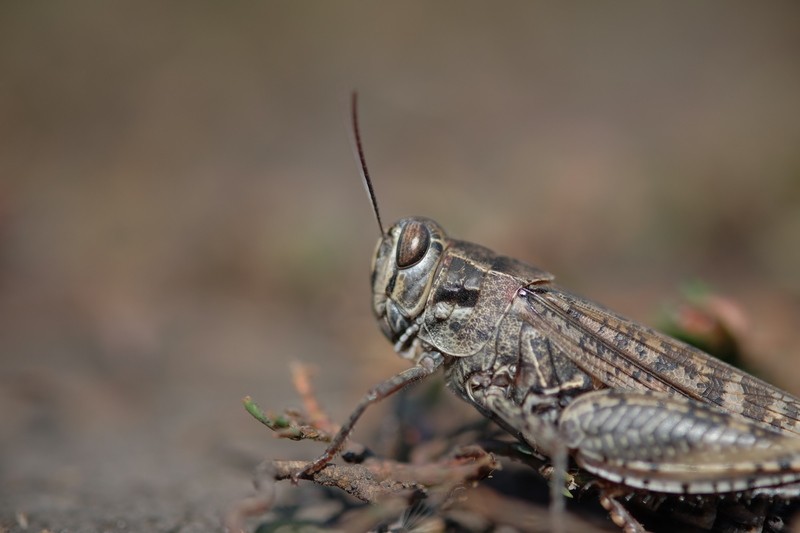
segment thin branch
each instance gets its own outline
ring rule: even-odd
[[[324,469],[304,477],[320,485],[339,488],[366,502],[375,502],[389,495],[413,489],[427,489],[433,487],[446,487],[450,489],[457,485],[468,484],[486,477],[496,470],[500,469],[500,465],[492,455],[475,446],[461,448],[452,456],[433,463],[414,465],[389,460],[367,459],[363,464],[349,465],[328,464]],[[276,480],[291,479],[293,474],[307,464],[301,461],[273,461],[274,475]]]
[[[306,414],[311,425],[323,432],[330,434],[335,434],[339,428],[333,424],[325,411],[321,408],[311,383],[310,375],[312,370],[312,366],[296,362],[294,362],[290,365],[292,376],[292,380],[295,388],[301,397]]]
[[[253,400],[249,395],[242,399],[244,406],[248,413],[260,422],[276,433],[279,438],[286,438],[292,440],[312,440],[324,442],[330,442],[333,437],[330,433],[324,431],[305,421],[303,415],[294,411],[288,410],[282,415],[277,416],[270,414],[266,414]]]

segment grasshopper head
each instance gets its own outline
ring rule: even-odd
[[[357,95],[354,91],[351,97],[351,110],[355,150],[358,157],[363,182],[372,206],[381,237],[378,242],[371,268],[371,278],[373,293],[373,309],[384,333],[394,344],[395,350],[405,358],[413,358],[417,355],[419,343],[414,343],[419,327],[417,320],[423,312],[439,264],[447,244],[446,234],[436,222],[426,218],[418,217],[403,218],[388,230],[384,231],[375,194],[367,167],[358,126]]]
[[[373,309],[384,333],[395,345],[395,349],[404,356],[413,357],[409,350],[411,342],[416,335],[416,320],[424,310],[436,271],[446,245],[446,236],[442,228],[434,221],[420,217],[403,218],[390,228],[378,242],[372,265],[371,275],[373,294]]]

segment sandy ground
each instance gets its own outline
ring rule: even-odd
[[[346,122],[348,92],[356,87],[362,95],[363,136],[385,219],[416,213],[436,218],[456,236],[485,244],[557,273],[561,282],[620,311],[650,322],[687,280],[703,280],[747,310],[750,362],[775,383],[800,394],[800,277],[800,32],[800,9],[795,5],[753,3],[537,6],[520,3],[280,4],[23,3],[0,6],[0,436],[0,526],[12,531],[90,532],[121,531],[214,531],[231,504],[251,493],[251,471],[264,457],[311,458],[320,447],[277,441],[244,413],[239,400],[248,393],[272,409],[298,404],[287,375],[290,360],[318,364],[317,390],[334,418],[340,421],[367,386],[403,367],[372,322],[367,281],[369,262],[377,232],[352,159]],[[368,442],[380,409],[368,416],[358,437]]]

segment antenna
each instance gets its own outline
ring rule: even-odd
[[[360,170],[364,185],[372,205],[374,214],[382,236],[385,234],[381,219],[373,186],[370,178],[362,145],[358,122],[357,100],[358,96],[356,90],[351,93],[351,110],[352,124],[355,144],[355,148],[360,164]]]

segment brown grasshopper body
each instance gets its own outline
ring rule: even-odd
[[[683,495],[715,495],[745,492],[779,496],[796,496],[800,479],[800,438],[798,434],[798,399],[700,351],[567,292],[552,283],[553,275],[473,244],[447,239],[438,224],[425,218],[407,218],[393,226],[379,244],[373,273],[374,311],[399,354],[416,361],[441,354],[449,388],[544,455],[552,457],[564,446],[577,465],[603,480],[624,488]]]
[[[800,492],[800,399],[692,347],[621,316],[555,285],[551,274],[474,244],[450,239],[435,221],[417,217],[402,219],[380,237],[372,266],[373,308],[383,331],[400,355],[415,362],[414,367],[374,388],[363,400],[324,455],[298,475],[310,474],[324,467],[340,449],[358,417],[368,405],[443,367],[449,388],[543,456],[555,459],[570,457],[574,464],[593,475],[604,488],[603,503],[617,523],[631,532],[640,527],[614,497],[625,494],[699,495],[703,507],[727,495],[743,494],[754,498],[797,497]],[[368,189],[375,205],[356,126],[356,138]]]

